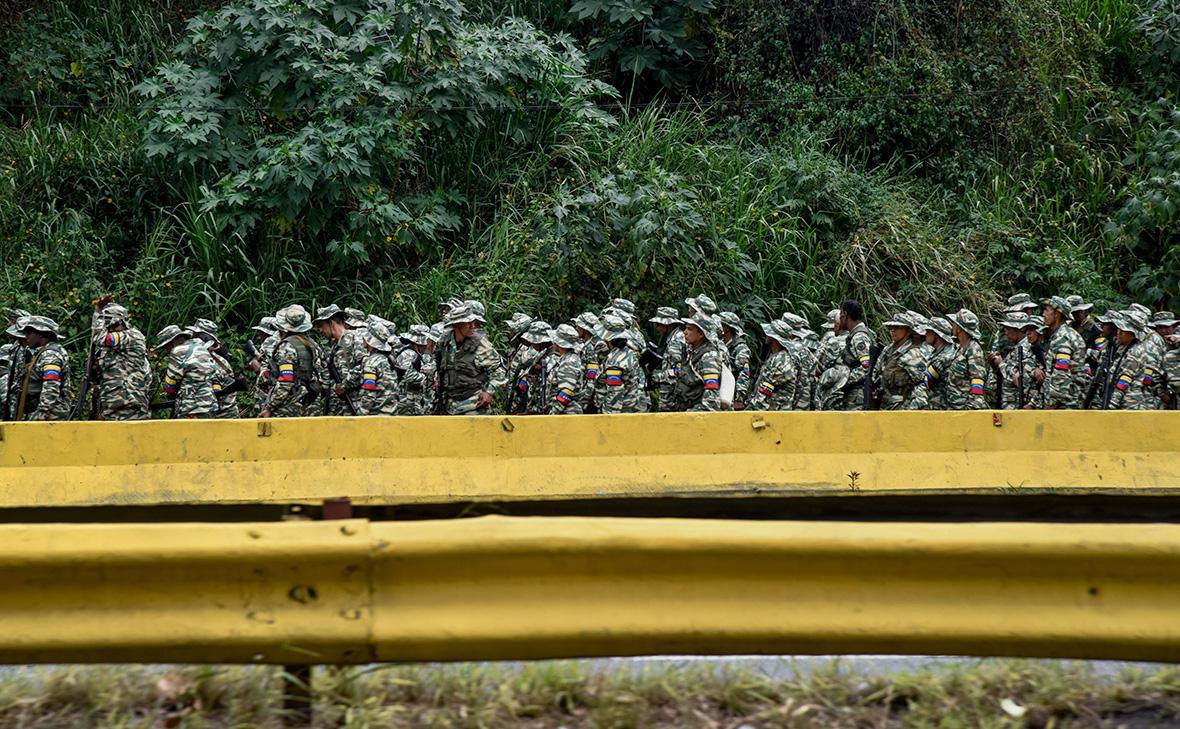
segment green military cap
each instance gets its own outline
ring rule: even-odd
[[[583,344],[577,331],[571,324],[561,324],[551,332],[551,339],[554,344],[560,347],[577,352],[583,348]]]
[[[1118,310],[1108,309],[1105,314],[1095,317],[1095,320],[1100,323],[1111,324],[1115,324],[1115,323],[1119,316]]]
[[[461,304],[452,308],[446,316],[443,323],[445,327],[450,328],[458,324],[479,321],[480,319],[476,313],[472,311],[470,307],[465,304]]]
[[[883,325],[888,328],[901,327],[912,328],[912,323],[908,319],[905,311],[896,313],[891,319],[884,322]]]
[[[201,318],[196,320],[193,324],[188,327],[188,330],[195,335],[198,334],[205,334],[217,341],[217,333],[218,329],[217,325],[210,320]]]
[[[945,342],[949,343],[953,341],[953,331],[951,323],[946,317],[933,317],[928,320],[928,331],[932,332]]]
[[[59,327],[57,322],[48,317],[36,315],[29,315],[18,320],[17,325],[22,332],[26,332],[30,330],[45,334],[51,335],[56,339],[59,334]]]
[[[1072,314],[1072,308],[1064,297],[1054,295],[1042,301],[1044,305],[1049,306],[1061,313],[1068,319]]]
[[[486,308],[483,303],[477,300],[467,300],[462,303],[469,308],[471,312],[475,317],[474,321],[481,323],[486,323]]]
[[[1137,335],[1143,332],[1147,324],[1147,320],[1141,312],[1133,310],[1118,311],[1118,316],[1114,323],[1115,327],[1120,330],[1130,332]]]
[[[31,316],[30,312],[26,310],[18,308],[7,308],[5,311],[9,320],[14,322],[23,317]]]
[[[364,312],[359,309],[350,307],[344,308],[345,322],[348,326],[355,328],[363,327],[367,325],[367,317]]]
[[[678,312],[674,307],[662,306],[657,308],[656,315],[652,317],[648,320],[653,323],[660,324],[671,325],[680,323],[680,316]]]
[[[697,315],[683,318],[682,321],[685,325],[693,325],[700,329],[706,338],[708,340],[715,344],[722,343],[720,328],[720,324],[716,318],[710,315],[702,313],[698,313]]]
[[[825,323],[820,326],[825,329],[834,330],[840,314],[840,309],[832,309],[827,314]]]
[[[612,315],[608,315],[603,317],[600,323],[603,338],[609,340],[629,337],[629,325],[623,318]]]
[[[831,393],[842,389],[846,386],[851,373],[850,368],[843,364],[839,364],[832,367],[827,368],[821,375],[817,384],[820,389],[825,392]]]
[[[178,338],[184,336],[190,336],[190,332],[182,329],[176,325],[168,325],[157,334],[155,349],[163,348]]]
[[[430,337],[430,328],[422,324],[412,324],[407,332],[400,334],[400,338],[408,342],[419,345],[426,345]]]
[[[391,351],[389,340],[391,336],[390,330],[384,325],[378,321],[371,321],[367,323],[364,339],[365,344],[380,352],[387,352]]]
[[[809,329],[809,322],[804,318],[791,312],[784,312],[780,318],[788,324],[793,329]]]
[[[1133,303],[1128,306],[1128,311],[1136,311],[1143,315],[1144,320],[1149,320],[1152,314],[1151,310],[1147,307],[1138,303]]]
[[[692,309],[707,315],[712,315],[717,313],[718,309],[717,305],[710,297],[703,293],[699,295],[685,299],[685,304]]]
[[[969,334],[972,339],[979,340],[981,336],[978,317],[972,312],[966,308],[962,308],[957,312],[953,314],[948,314],[946,318],[953,324],[957,325]]]
[[[532,344],[542,344],[551,342],[552,329],[547,323],[541,320],[534,320],[527,331],[522,336],[523,340]]]
[[[309,331],[312,327],[310,315],[302,305],[292,304],[278,311],[275,316],[277,329],[282,332],[291,333],[303,333]]]
[[[124,306],[113,302],[105,305],[99,315],[104,319],[114,322],[126,324],[130,318],[128,309]]]
[[[1012,310],[1005,313],[1005,317],[999,322],[1002,327],[1019,330],[1023,330],[1029,327],[1037,326],[1040,323],[1027,313],[1021,310]]]
[[[1172,326],[1180,323],[1173,312],[1164,310],[1156,312],[1152,315],[1150,322],[1150,326],[1154,328],[1159,327]]]
[[[744,336],[745,333],[742,327],[742,323],[740,317],[734,312],[730,311],[726,311],[720,313],[717,317],[721,325],[728,327],[735,332],[735,336]]]
[[[22,338],[25,336],[24,333],[17,324],[12,324],[14,325],[8,327],[5,331],[10,337],[17,338]]]
[[[635,304],[630,300],[623,298],[613,298],[610,303],[610,306],[629,315],[629,316],[634,317],[636,312]]]
[[[522,334],[527,330],[534,320],[531,316],[520,312],[515,312],[512,317],[504,322],[512,336],[518,336]]]
[[[575,327],[582,329],[594,336],[601,336],[603,333],[603,324],[597,315],[591,312],[583,312],[576,317],[573,321]]]
[[[445,334],[445,326],[441,323],[434,323],[429,329],[428,340],[436,342],[440,340]]]
[[[312,323],[316,325],[330,320],[334,317],[339,316],[343,319],[343,311],[337,304],[331,304],[317,309],[315,317],[312,319]]]
[[[1093,308],[1093,303],[1085,303],[1084,299],[1079,295],[1071,295],[1066,297],[1066,302],[1071,308],[1071,313],[1075,313],[1083,311],[1088,311]]]
[[[776,319],[769,322],[763,323],[761,327],[765,335],[776,340],[784,347],[788,346],[792,333],[791,325],[782,319]]]
[[[1006,311],[1021,310],[1019,311],[1032,310],[1036,310],[1038,306],[1027,293],[1018,293],[1007,298]]]
[[[924,335],[927,331],[929,327],[929,319],[915,310],[907,310],[905,313],[906,318],[911,324],[911,329],[915,334]]]

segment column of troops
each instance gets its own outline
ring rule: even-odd
[[[16,308],[8,311],[7,343],[0,350],[0,415],[6,420],[140,420],[162,410],[180,418],[286,417],[315,415],[550,414],[749,410],[1176,409],[1180,392],[1180,342],[1175,315],[1136,304],[1095,317],[1081,297],[1052,296],[1038,304],[1026,294],[1014,295],[997,318],[1000,327],[985,350],[978,317],[968,310],[928,317],[911,310],[897,312],[882,324],[889,337],[879,341],[858,302],[850,300],[828,313],[821,336],[802,316],[789,312],[760,326],[763,344],[751,349],[741,317],[702,294],[656,310],[645,335],[633,302],[617,297],[598,313],[588,311],[555,326],[520,312],[503,322],[507,356],[500,355],[488,335],[485,308],[479,301],[451,299],[440,304],[438,324],[414,324],[400,333],[390,320],[354,309],[327,305],[312,315],[299,304],[287,306],[253,327],[262,341],[247,344],[245,365],[238,370],[211,320],[165,327],[152,342],[167,364],[159,378],[149,362],[149,344],[124,307],[105,297],[96,302],[85,367],[75,388],[57,322]],[[237,400],[245,391],[253,394],[249,408]]]

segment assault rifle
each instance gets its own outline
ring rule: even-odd
[[[1117,346],[1115,339],[1107,339],[1106,349],[1103,354],[1101,363],[1098,370],[1094,374],[1083,401],[1083,409],[1087,411],[1100,391],[1103,393],[1099,402],[1108,402],[1106,393],[1109,389],[1109,374],[1113,359],[1113,353]]]
[[[1017,370],[1019,381],[1017,388],[1017,409],[1023,409],[1025,406],[1025,393],[1024,370],[1025,364],[1024,359],[1024,348],[1018,345],[1016,349],[1018,354],[1018,366]]]
[[[878,342],[874,342],[870,348],[870,357],[869,366],[865,375],[863,386],[864,410],[879,410],[879,403],[872,395],[872,383],[873,377],[880,354],[883,352],[884,346]]]
[[[444,346],[438,346],[435,352],[436,366],[437,389],[435,395],[433,411],[434,415],[447,415],[446,402],[447,398],[446,379],[443,367],[444,361],[443,354]],[[443,344],[440,340],[439,345]]]
[[[996,385],[996,391],[994,408],[1001,411],[1004,407],[1004,389],[1005,385],[1001,366],[992,362],[991,366],[995,375]]]
[[[18,360],[18,356],[23,357],[26,353],[25,347],[14,348],[11,360],[8,367],[8,373],[6,381],[6,387],[3,393],[3,401],[0,405],[0,421],[7,421],[12,419],[11,406],[11,396],[13,388],[13,383],[16,378]]]
[[[330,377],[336,385],[340,385],[342,379],[337,366],[333,355],[339,348],[338,342],[328,354],[327,361],[327,366]],[[358,412],[349,394],[345,392],[339,396],[345,403],[351,415],[357,416]],[[323,403],[323,414],[327,416],[328,412],[329,400],[325,397]]]
[[[214,393],[215,398],[219,400],[223,399],[228,395],[246,390],[249,386],[248,380],[243,376],[238,376],[232,383],[221,390]],[[149,404],[149,410],[153,412],[175,409],[176,399],[168,399]]]
[[[91,393],[93,382],[98,376],[95,341],[93,335],[90,340],[83,378],[79,386],[76,400],[68,415],[67,420],[72,421],[77,419],[89,396],[90,398],[89,416],[91,420],[97,420],[99,413],[99,404],[97,393]]]

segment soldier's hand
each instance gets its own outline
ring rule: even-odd
[[[992,352],[989,358],[990,363],[995,366],[1000,366],[1003,362],[1003,358],[997,353]]]
[[[486,408],[492,404],[494,399],[491,393],[485,391],[481,391],[478,396],[476,405],[476,409],[482,409]]]
[[[259,418],[271,418],[271,413],[269,408],[262,410],[259,414]]]
[[[257,374],[261,372],[261,367],[260,363],[256,360],[251,360],[248,365],[248,366],[253,372]]]
[[[337,396],[343,396],[344,392],[343,386],[338,384],[334,386],[334,391]]]
[[[101,312],[105,306],[112,302],[114,298],[114,294],[107,294],[98,298],[95,303],[95,312]]]
[[[1038,383],[1043,383],[1046,376],[1045,372],[1042,368],[1038,368],[1034,370],[1033,374]]]

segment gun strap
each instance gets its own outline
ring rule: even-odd
[[[28,389],[32,373],[39,361],[41,355],[44,350],[43,346],[32,359],[28,365],[23,379],[21,393],[18,406],[17,414],[15,420],[19,421],[23,420],[27,401]]]

